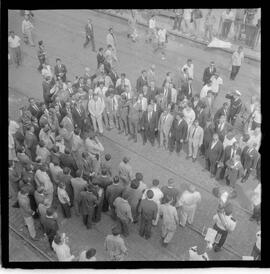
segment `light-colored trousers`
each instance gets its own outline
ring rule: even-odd
[[[168,225],[162,224],[161,230],[162,232],[162,237],[164,238],[163,242],[164,240],[164,243],[169,243],[172,239],[176,231],[176,226],[174,230],[173,228],[166,226]]]
[[[99,128],[99,132],[102,133],[103,133],[103,126],[102,119],[102,115],[98,116],[100,117],[95,117],[91,115],[92,122],[93,122],[94,129],[95,133]],[[98,128],[97,126],[98,124]]]
[[[30,45],[34,45],[33,39],[32,36],[32,30],[28,29],[25,30],[25,35],[26,35],[30,44]]]
[[[33,220],[32,216],[28,217],[24,217],[25,224],[27,225],[29,233],[31,237],[31,238],[35,238],[36,236],[36,232],[34,224],[34,220]]]
[[[187,221],[191,225],[193,222],[196,209],[196,205],[192,205],[190,206],[181,206],[179,212],[179,224],[184,227],[186,224]]]
[[[189,139],[188,144],[188,156],[192,156],[193,158],[197,158],[198,151],[200,146],[198,145],[194,145],[191,139],[190,141]]]
[[[162,129],[160,132],[160,145],[162,146],[164,142],[165,149],[166,148],[168,148],[169,134],[170,133],[164,132]]]
[[[156,226],[159,220],[160,214],[160,202],[156,202],[157,206],[157,215],[156,219],[152,221],[152,223],[155,227]]]

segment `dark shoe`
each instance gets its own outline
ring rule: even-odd
[[[164,242],[163,241],[162,246],[166,248],[168,245],[169,244]]]
[[[193,163],[197,161],[196,160],[198,159],[194,158],[192,160]]]
[[[18,202],[15,203],[11,206],[14,208],[19,208],[20,207]]]
[[[251,221],[255,221],[256,219],[252,216],[248,219]]]
[[[216,246],[214,248],[215,253],[216,252],[222,251],[221,250],[221,248]]]

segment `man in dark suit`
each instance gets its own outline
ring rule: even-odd
[[[213,120],[215,124],[216,127],[218,123],[221,116],[222,115],[224,115],[226,119],[227,122],[227,120],[229,109],[229,103],[227,102],[225,102],[221,108],[217,110],[214,116]]]
[[[148,107],[147,111],[144,112],[142,116],[142,131],[143,145],[145,145],[148,139],[152,145],[153,146],[154,146],[155,138],[155,132],[157,131],[158,125],[157,113],[153,111],[153,109],[152,105],[148,105]]]
[[[42,114],[42,109],[41,111],[40,104],[38,103],[36,103],[34,98],[29,98],[28,101],[29,101],[29,105],[28,109],[31,113],[32,115],[38,119],[39,119]]]
[[[218,134],[214,133],[213,136],[212,141],[206,153],[206,170],[210,171],[211,175],[211,178],[215,177],[216,171],[217,162],[219,162],[222,156],[223,150],[223,146],[220,140],[219,139]]]
[[[94,32],[92,22],[92,21],[89,17],[88,22],[85,26],[86,41],[85,42],[83,46],[85,48],[88,44],[91,39],[92,48],[92,51],[95,52],[95,50],[96,52],[95,47]]]
[[[141,93],[142,92],[142,88],[144,85],[148,85],[147,77],[147,73],[146,70],[142,70],[141,75],[137,80],[136,85],[136,87],[137,93]]]
[[[223,152],[222,157],[220,161],[217,166],[217,168],[216,179],[219,180],[224,178],[224,176],[226,168],[226,162],[229,160],[233,159],[235,155],[237,155],[241,156],[241,149],[238,142],[236,142],[232,145],[227,146]]]
[[[231,93],[225,95],[225,98],[230,99],[230,106],[228,116],[228,122],[234,125],[236,119],[238,114],[240,113],[242,106],[242,102],[240,98],[241,94],[238,90],[236,90]]]
[[[203,129],[205,128],[207,119],[209,118],[209,114],[207,109],[206,108],[206,104],[203,102],[202,102],[198,104],[197,111],[196,116],[199,123],[199,126]]]
[[[81,191],[79,200],[81,203],[81,211],[83,218],[83,222],[85,226],[86,224],[87,229],[91,229],[92,227],[92,221],[94,213],[94,210],[97,203],[97,198],[93,193],[93,188],[89,185],[88,185],[85,190]]]
[[[244,175],[241,180],[242,184],[243,183],[248,179],[250,174],[253,169],[255,169],[259,155],[258,151],[256,149],[257,143],[254,143],[250,145],[245,147],[242,152],[241,157],[241,162],[243,166],[244,170]]]
[[[72,111],[72,114],[75,127],[77,126],[81,131],[83,134],[85,127],[86,113],[84,108],[83,107],[80,102],[75,102],[74,107]]]
[[[24,142],[26,150],[27,151],[29,152],[29,155],[34,162],[36,158],[36,147],[38,143],[38,141],[37,137],[34,132],[34,127],[32,126],[30,126],[27,130],[25,134],[25,137]]]
[[[51,248],[52,250],[52,244],[53,240],[59,229],[59,227],[57,221],[54,217],[54,212],[52,208],[48,208],[46,212],[46,216],[43,220],[42,223],[44,230],[45,233],[48,239]]]
[[[109,206],[111,210],[111,215],[112,219],[116,220],[116,217],[115,208],[113,204],[114,200],[118,197],[122,197],[121,196],[124,190],[124,188],[122,184],[120,184],[120,180],[118,176],[114,176],[113,180],[113,184],[108,186],[106,190],[105,196],[109,204]]]
[[[67,148],[65,148],[65,153],[61,153],[59,158],[60,162],[61,169],[62,168],[66,167],[70,168],[71,172],[71,175],[74,177],[76,174],[77,166],[75,161],[69,149]]]
[[[216,73],[216,69],[214,61],[211,61],[210,66],[208,67],[204,70],[203,79],[203,84],[204,82],[203,86],[205,86],[210,80],[212,76]]]
[[[218,135],[221,142],[223,143],[225,136],[227,133],[232,127],[227,121],[226,123],[226,117],[223,115],[221,115],[218,123],[216,124],[215,131]]]
[[[158,89],[155,85],[155,82],[153,81],[151,81],[147,91],[147,97],[149,98],[148,103],[149,103],[151,99],[155,99],[155,98],[159,93],[159,87]],[[145,86],[147,86],[146,84]]]
[[[175,144],[176,142],[176,152],[178,156],[182,148],[183,144],[187,137],[188,126],[187,122],[183,119],[184,115],[183,113],[177,113],[175,119],[174,119],[170,130],[169,137],[170,137],[169,142],[169,148],[170,152],[173,152]]]
[[[65,81],[66,83],[66,76],[67,70],[65,65],[61,63],[61,59],[59,58],[57,58],[56,61],[56,65],[54,69],[54,72],[56,76],[56,78],[60,77],[64,83]]]
[[[97,54],[97,67],[98,69],[101,64],[104,64],[105,59],[104,54],[104,50],[101,46],[101,48],[99,48],[99,50]]]
[[[52,100],[51,98],[53,94],[50,93],[50,91],[54,85],[55,84],[55,80],[49,76],[48,75],[45,79],[45,81],[44,79],[42,83],[43,91],[43,98],[46,105],[48,108],[49,104],[53,101]]]

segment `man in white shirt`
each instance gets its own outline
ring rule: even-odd
[[[32,31],[34,27],[30,21],[29,19],[29,15],[25,15],[25,18],[22,23],[22,32],[27,40],[27,44],[29,42],[32,47],[35,47],[32,37]]]
[[[121,78],[117,79],[116,84],[116,88],[121,85],[121,81],[124,81],[124,84],[127,85],[128,85],[130,91],[131,90],[132,90],[131,84],[129,79],[126,78],[126,74],[125,73],[121,73],[120,77]]]
[[[109,29],[109,32],[106,37],[107,46],[111,45],[109,46],[111,46],[112,54],[114,58],[117,61],[118,60],[116,56],[116,38],[114,34],[113,29],[111,26]]]
[[[235,80],[235,78],[239,71],[244,59],[243,47],[241,46],[239,46],[237,51],[234,52],[232,56],[231,63],[232,61],[232,68],[230,78],[230,80]]]
[[[206,97],[209,90],[213,91],[212,90],[212,82],[210,79],[207,84],[203,86],[203,88],[201,90],[200,95],[200,99],[202,99]]]
[[[94,127],[94,128],[95,133],[98,129],[100,133],[100,134],[104,134],[103,133],[102,114],[104,110],[105,106],[104,100],[100,98],[97,94],[93,94],[93,98],[91,99],[90,100],[88,104],[88,109],[91,115],[92,122]],[[97,127],[98,124],[98,128]]]
[[[211,84],[211,89],[214,95],[214,100],[215,100],[219,92],[220,86],[223,85],[223,81],[222,79],[216,71],[215,74],[210,78]]]
[[[16,65],[17,68],[22,62],[21,53],[20,43],[21,39],[16,35],[15,35],[14,31],[10,31],[10,36],[8,38],[9,47],[11,50],[13,61]]]
[[[90,250],[85,250],[81,252],[79,257],[79,261],[95,261],[97,260],[95,254],[96,256],[96,249],[92,248],[88,249]]]
[[[225,213],[218,213],[214,215],[213,219],[215,222],[214,226],[212,227],[222,236],[217,244],[214,244],[214,251],[217,252],[221,250],[221,248],[224,244],[228,235],[228,233],[234,231],[236,226],[236,221],[232,216],[232,204],[229,204],[225,207],[224,212]]]
[[[191,59],[188,59],[186,64],[182,67],[181,71],[184,73],[184,69],[187,68],[188,72],[189,78],[193,80],[194,78],[194,66]]]

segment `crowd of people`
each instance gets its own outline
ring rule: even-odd
[[[78,260],[83,261],[95,261],[96,249],[83,250],[78,259],[71,255],[67,236],[59,233],[57,207],[60,207],[64,218],[69,219],[74,215],[81,216],[86,229],[91,229],[94,224],[100,221],[104,212],[109,212],[115,224],[112,229],[112,234],[106,237],[104,246],[111,260],[123,260],[127,253],[127,248],[121,235],[128,237],[131,223],[139,223],[139,235],[148,240],[151,236],[151,228],[161,222],[161,243],[164,248],[171,242],[178,227],[193,223],[195,211],[202,198],[200,194],[192,184],[181,194],[174,179],[169,179],[167,185],[160,187],[159,179],[154,179],[151,186],[144,184],[142,172],[134,173],[128,157],[124,157],[116,171],[112,169],[113,157],[105,151],[99,137],[104,134],[104,129],[109,130],[115,129],[135,142],[142,140],[142,145],[149,143],[154,147],[156,143],[165,150],[178,155],[187,148],[186,160],[192,159],[193,164],[199,156],[205,158],[205,171],[209,171],[210,177],[225,181],[231,188],[229,195],[231,199],[237,196],[235,186],[240,178],[243,184],[254,170],[259,183],[253,198],[253,214],[250,220],[260,222],[260,155],[259,151],[261,135],[260,130],[261,118],[259,97],[252,96],[250,104],[245,108],[238,89],[226,94],[223,105],[215,113],[214,106],[223,82],[213,62],[204,71],[202,76],[203,80],[201,92],[194,92],[192,85],[194,77],[194,66],[191,59],[174,74],[168,71],[161,87],[157,87],[157,78],[154,64],[148,69],[143,69],[134,87],[124,71],[119,77],[114,67],[115,62],[119,62],[115,35],[111,26],[107,36],[107,49],[99,48],[97,55],[97,70],[92,74],[87,67],[84,73],[73,81],[68,79],[68,69],[58,57],[54,69],[47,63],[47,54],[43,41],[38,41],[38,51],[39,69],[42,78],[43,102],[38,102],[33,98],[29,98],[29,105],[21,107],[21,115],[17,121],[9,119],[9,166],[10,198],[14,200],[13,206],[20,209],[32,240],[38,240],[34,219],[39,221],[51,247],[60,261]],[[236,223],[232,216],[232,204],[229,200],[219,206],[214,217],[214,227],[222,237],[215,245],[215,251],[219,251],[223,245],[229,232],[234,230]],[[94,38],[92,22],[90,18],[85,29],[86,38],[83,48]],[[236,137],[236,121],[243,124],[241,135]],[[11,30],[9,40],[11,46],[14,38],[19,41]],[[92,40],[92,50],[95,52],[95,43]],[[13,58],[18,58],[16,50]],[[260,253],[257,244],[255,251]]]

